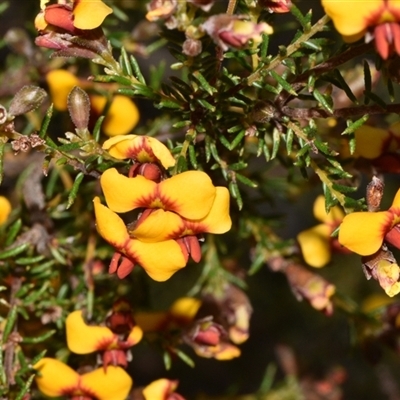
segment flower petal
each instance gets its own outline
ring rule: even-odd
[[[202,229],[199,230],[195,228],[194,233],[198,233],[205,232],[217,234],[223,234],[231,229],[232,223],[229,213],[230,196],[227,188],[223,187],[216,187],[216,195],[211,209],[207,216],[196,224]]]
[[[176,272],[180,269],[186,266],[186,260],[178,244],[173,240],[154,243],[145,243],[138,240],[131,240],[128,244],[125,253],[139,264],[154,281],[165,281],[171,277]]]
[[[330,261],[331,257],[329,238],[331,230],[329,226],[325,224],[321,224],[311,228],[300,232],[297,237],[305,262],[309,265],[316,268],[320,268],[326,265]]]
[[[4,224],[8,218],[9,214],[11,213],[11,208],[12,210],[11,204],[6,197],[2,196],[0,196],[0,225]]]
[[[79,85],[79,81],[77,77],[68,71],[60,69],[56,69],[47,73],[46,78],[47,83],[48,83],[51,96],[55,108],[60,111],[67,111],[67,101],[68,95],[73,88],[74,87]]]
[[[379,16],[384,10],[384,0],[355,0],[351,1],[335,0],[322,0],[322,4],[327,15],[332,18],[334,24],[339,33],[344,36],[350,43],[359,39],[364,35],[366,29],[371,23],[375,16]]]
[[[214,187],[210,178],[207,174],[201,171],[186,171],[161,182],[159,185],[160,196],[166,209],[173,211],[179,214],[184,218],[197,220],[205,217],[210,211],[214,201],[216,193],[216,188]]]
[[[154,198],[156,192],[157,184],[141,176],[129,178],[119,173],[114,167],[105,171],[102,175],[100,181],[106,200],[108,207],[113,211],[122,213],[127,212],[140,207],[150,207],[150,203]]]
[[[371,126],[365,125],[355,131],[356,146],[354,154],[355,157],[363,157],[367,159],[374,159],[380,156],[384,150],[384,146],[385,142],[390,138],[390,134],[387,130],[373,127]]]
[[[136,105],[128,97],[120,95],[115,95],[108,110],[102,127],[104,132],[108,136],[124,135],[131,131],[135,127],[139,121],[139,111]],[[97,114],[102,114],[107,101],[106,97],[97,95],[90,95],[92,108],[96,111]]]
[[[188,323],[193,320],[196,315],[202,304],[201,300],[195,298],[189,297],[183,297],[177,299],[171,306],[169,309],[170,315],[177,319],[181,321],[184,320]]]
[[[130,344],[131,346],[135,345],[140,342],[143,336],[143,331],[140,326],[136,325],[135,325],[129,334],[126,340],[126,342]]]
[[[313,211],[314,216],[320,221],[329,224],[341,222],[345,215],[341,208],[337,206],[331,208],[329,212],[330,213],[326,213],[325,204],[325,198],[323,195],[319,195],[314,202]]]
[[[124,159],[131,158],[142,163],[150,162],[154,163],[160,161],[165,169],[175,165],[176,161],[168,148],[158,140],[152,137],[133,135],[127,135],[125,136],[116,136],[104,142],[103,149],[108,150],[110,155],[118,159]]]
[[[183,222],[180,216],[172,212],[159,209],[154,211],[143,220],[139,222],[135,228],[130,232],[131,236],[143,242],[157,242],[164,241],[168,239],[174,238],[174,232],[179,232],[183,224]]]
[[[127,397],[132,386],[133,382],[130,376],[122,368],[109,365],[106,369],[100,368],[85,374],[81,375],[81,388],[88,391],[89,393],[93,393],[97,400],[125,400]]]
[[[86,324],[83,318],[81,309],[69,314],[66,320],[66,336],[68,348],[73,352],[79,354],[86,354],[94,352],[98,350],[104,350],[114,341],[115,336],[109,328],[100,326],[91,326]]]
[[[96,223],[97,229],[100,235],[117,249],[123,249],[126,244],[130,239],[128,234],[127,229],[122,219],[116,214],[108,208],[100,203],[100,199],[97,197],[93,200],[96,219]]]
[[[34,368],[40,373],[35,378],[37,384],[41,392],[50,397],[56,397],[64,395],[68,393],[69,388],[71,393],[73,390],[78,388],[79,380],[79,374],[67,365],[56,359],[48,358],[44,358],[34,365]]]
[[[143,389],[142,393],[145,399],[146,400],[164,400],[169,398],[169,394],[175,391],[178,385],[177,381],[170,380],[163,378],[152,382]]]
[[[169,312],[140,312],[136,313],[134,317],[137,324],[145,332],[153,332],[162,331],[165,327],[169,320]]]
[[[400,189],[399,189],[396,194],[394,198],[391,206],[390,209],[393,212],[400,215],[400,211],[398,214],[395,210],[395,209],[400,208]]]
[[[75,18],[74,19],[74,25],[76,28],[85,30],[94,29],[100,26],[106,17],[114,11],[100,0],[75,0],[74,3],[73,13]]]
[[[386,232],[389,226],[390,228],[393,214],[387,211],[382,212],[355,212],[347,215],[340,226],[338,239],[340,244],[346,247],[352,251],[363,256],[374,254],[381,246]]]

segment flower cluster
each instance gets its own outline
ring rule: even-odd
[[[84,321],[82,310],[78,310],[69,314],[66,320],[66,328],[67,344],[70,351],[79,354],[87,354],[95,352],[102,352],[102,367],[90,370],[86,367],[82,373],[74,371],[71,367],[56,359],[45,357],[35,364],[34,368],[38,373],[36,380],[39,390],[47,396],[52,397],[65,396],[72,400],[78,399],[93,400],[125,400],[130,392],[133,385],[132,379],[125,371],[128,365],[127,351],[141,340],[143,334],[142,330],[134,321],[129,303],[124,300],[119,300],[114,303],[112,311],[106,320],[106,324],[101,326],[90,325]],[[166,379],[158,379],[139,391],[145,400],[168,400],[170,395],[176,400],[184,400],[182,396],[174,392],[179,382]]]
[[[189,256],[197,263],[201,258],[201,251],[197,235],[205,232],[219,234],[227,232],[231,226],[231,220],[229,214],[229,191],[224,187],[215,187],[207,174],[200,171],[187,171],[165,179],[161,166],[166,168],[174,165],[175,161],[168,149],[160,142],[152,138],[131,135],[114,137],[104,143],[104,147],[114,157],[124,159],[131,158],[136,161],[127,177],[113,168],[106,170],[102,175],[100,181],[107,205],[103,205],[97,196],[94,200],[97,227],[99,234],[117,250],[110,264],[110,273],[116,272],[120,278],[126,277],[137,263],[155,280],[164,281],[168,279],[177,271],[186,266]],[[142,211],[136,219],[126,225],[124,221],[117,213],[126,213],[138,209]],[[160,162],[160,167],[153,162]]]

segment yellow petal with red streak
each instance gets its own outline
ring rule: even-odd
[[[79,374],[67,365],[56,359],[50,358],[43,358],[32,367],[40,373],[35,378],[39,390],[47,396],[52,397],[58,397],[66,394],[64,390],[68,389],[73,390],[74,388],[78,388],[79,380]]]
[[[73,352],[79,354],[86,354],[101,350],[107,349],[108,345],[113,342],[115,336],[111,330],[107,327],[86,325],[80,309],[69,314],[66,320],[66,336],[68,348]]]
[[[177,387],[177,381],[168,380],[168,379],[163,378],[152,382],[143,389],[142,393],[145,399],[146,400],[164,400],[169,398],[169,394],[173,392]]]
[[[370,21],[374,15],[379,14],[384,10],[384,0],[354,0],[350,1],[338,0],[322,0],[322,4],[325,11],[332,20],[337,30],[340,34],[345,36],[347,40],[352,41],[360,39],[364,34],[366,29],[369,25]]]
[[[129,375],[121,367],[109,366],[106,369],[100,368],[85,374],[81,375],[81,385],[82,389],[94,394],[98,400],[125,400],[130,392],[133,382]]]
[[[96,223],[97,229],[99,233],[105,240],[114,245],[114,247],[121,249],[125,246],[126,242],[130,239],[125,225],[122,219],[115,213],[111,210],[105,206],[101,204],[100,199],[97,197],[93,200],[96,219]]]
[[[388,225],[390,228],[392,215],[390,212],[384,211],[386,212],[355,212],[346,216],[340,226],[339,235],[338,239],[340,244],[346,247],[352,251],[363,256],[374,254],[381,247]]]
[[[183,222],[180,216],[172,212],[159,209],[154,211],[141,222],[130,232],[131,236],[143,242],[160,242],[174,237],[174,232],[179,232],[183,224]]]
[[[127,212],[140,207],[146,207],[150,206],[150,200],[154,197],[157,185],[156,183],[147,179],[142,176],[138,176],[134,178],[129,178],[119,173],[114,167],[105,171],[102,175],[100,181],[106,200],[108,207],[113,211],[121,213]]]
[[[186,260],[182,253],[179,245],[174,240],[170,240],[154,243],[145,243],[138,240],[131,240],[128,245],[125,251],[127,255],[136,260],[138,264],[142,267],[153,280],[158,281],[166,281],[176,272],[180,269],[186,266]]]
[[[216,190],[209,176],[205,173],[201,171],[187,171],[174,176],[160,183],[159,188],[163,203],[167,205],[166,209],[173,211],[188,219],[198,220],[204,218],[210,211],[216,195]]]

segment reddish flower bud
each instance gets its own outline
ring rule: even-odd
[[[71,118],[77,130],[83,130],[87,129],[89,121],[90,111],[90,101],[89,97],[85,91],[79,87],[75,86],[71,91],[68,96],[67,103],[68,110]]]
[[[260,6],[265,7],[269,12],[274,13],[285,13],[290,11],[291,4],[292,6],[291,0],[259,0],[259,2]]]
[[[27,113],[39,107],[47,95],[44,90],[36,86],[25,86],[19,90],[14,97],[9,108],[9,113],[15,116]]]
[[[73,20],[72,8],[66,5],[59,4],[55,4],[46,7],[44,11],[44,18],[47,23],[55,27],[60,28],[70,33],[75,34],[78,30],[74,27]]]

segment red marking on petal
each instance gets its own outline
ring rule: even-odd
[[[391,24],[392,30],[392,34],[394,45],[394,49],[397,54],[400,55],[400,27],[398,23],[393,23]]]
[[[126,368],[128,364],[127,359],[126,353],[122,350],[112,349],[114,350],[108,350],[103,353],[102,362],[103,360],[103,367],[105,372],[108,365],[118,366],[118,365],[123,367]]]

